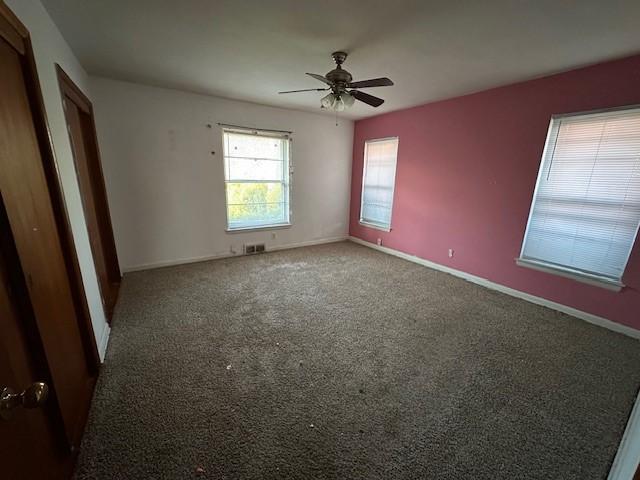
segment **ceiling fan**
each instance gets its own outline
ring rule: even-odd
[[[337,67],[323,76],[318,74],[308,73],[306,74],[328,85],[326,88],[318,88],[286,91],[278,92],[282,94],[294,93],[312,91],[326,91],[331,90],[331,92],[321,99],[321,107],[338,111],[342,111],[352,106],[356,99],[374,107],[378,107],[384,103],[383,99],[371,95],[357,90],[360,88],[365,88],[387,86],[391,86],[395,84],[388,78],[384,77],[361,81],[352,82],[352,75],[341,67],[347,57],[347,53],[342,51],[336,51],[332,55]]]

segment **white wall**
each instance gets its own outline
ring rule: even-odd
[[[90,81],[104,172],[119,258],[123,271],[229,255],[232,247],[240,253],[244,242],[265,241],[268,249],[343,238],[348,234],[353,122],[341,119],[338,128],[331,116],[274,108],[243,102],[99,78],[91,77]],[[291,194],[292,226],[286,229],[239,233],[226,233],[223,157],[221,131],[218,122],[252,127],[293,131],[292,158],[294,169]]]
[[[90,99],[88,77],[41,3],[37,0],[6,0],[6,3],[30,32],[46,113],[48,120],[55,157],[60,176],[84,284],[96,339],[103,359],[109,332],[106,321],[88,237],[74,163],[64,115],[55,66],[57,62]]]

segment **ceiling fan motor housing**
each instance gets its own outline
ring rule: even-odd
[[[346,70],[342,69],[341,64],[347,59],[347,53],[342,51],[338,51],[331,54],[337,66],[337,67],[326,74],[325,78],[332,83],[332,90],[336,93],[343,93],[346,89],[348,83],[352,81],[352,75]]]

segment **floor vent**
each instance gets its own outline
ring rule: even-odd
[[[265,244],[245,244],[244,247],[244,254],[248,255],[260,253],[264,253],[266,251]]]

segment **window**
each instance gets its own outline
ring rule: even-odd
[[[388,231],[390,230],[393,201],[398,147],[398,137],[394,138],[371,140],[365,142],[360,224]]]
[[[554,272],[580,280],[618,290],[623,286],[621,280],[638,231],[640,220],[640,109],[627,109],[594,114],[575,115],[553,118],[551,122],[521,253],[518,264]]]
[[[224,160],[228,231],[289,225],[290,219],[289,196],[289,164],[290,142],[288,135],[247,130],[223,129]]]

